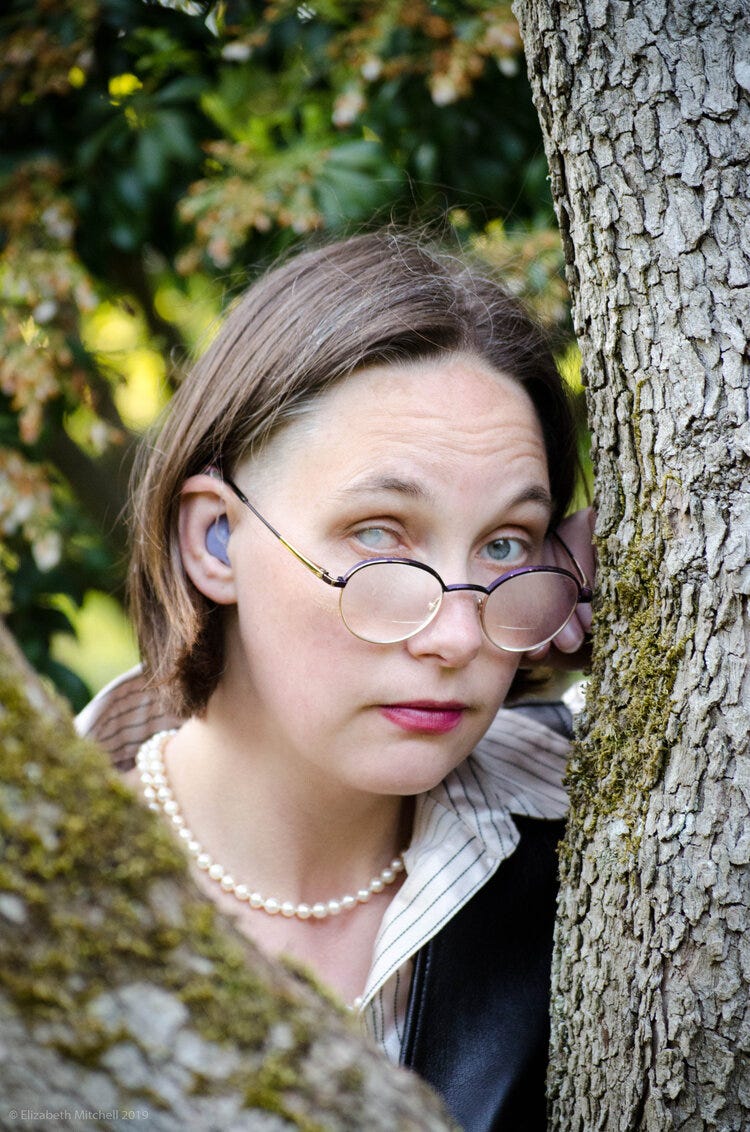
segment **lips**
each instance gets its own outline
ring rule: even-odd
[[[391,704],[379,705],[379,709],[382,715],[396,726],[405,731],[438,734],[446,733],[458,727],[468,709],[466,704],[456,701],[436,701],[422,700]]]

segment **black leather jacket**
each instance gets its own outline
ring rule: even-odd
[[[401,1063],[414,1069],[441,1094],[450,1112],[466,1132],[546,1132],[545,1080],[549,1037],[549,983],[557,885],[557,844],[564,832],[564,822],[514,817],[521,836],[518,846],[487,883],[415,957]],[[567,721],[563,715],[556,730],[567,730]]]

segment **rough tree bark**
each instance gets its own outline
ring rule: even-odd
[[[74,737],[68,713],[51,701],[0,624],[0,1119],[1,1129],[124,1129],[277,1132],[295,1128],[311,1132],[448,1132],[452,1126],[437,1098],[414,1075],[391,1068],[342,1013],[316,993],[308,981],[267,961],[216,912],[189,881],[183,856],[152,814],[136,803],[97,748]]]
[[[545,139],[584,366],[594,442],[600,571],[597,640],[582,732],[571,775],[572,817],[563,853],[563,879],[554,967],[551,1120],[562,1131],[750,1129],[750,793],[748,619],[750,516],[747,340],[750,323],[750,9],[744,0],[519,0],[515,5]]]

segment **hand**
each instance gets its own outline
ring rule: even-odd
[[[574,669],[586,667],[590,658],[589,638],[592,624],[592,609],[590,604],[581,602],[568,623],[551,642],[524,655],[523,663],[538,664],[542,662],[549,667]],[[572,514],[559,525],[558,532],[578,562],[590,586],[595,587],[596,562],[593,544],[594,512],[590,507]],[[549,536],[545,543],[543,552],[545,564],[555,565],[575,573],[569,558],[556,539]]]

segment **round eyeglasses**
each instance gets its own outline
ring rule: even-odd
[[[551,641],[567,624],[579,603],[589,603],[593,596],[584,573],[570,550],[558,535],[554,535],[570,559],[578,574],[553,566],[529,566],[506,572],[486,587],[470,583],[446,585],[432,567],[414,560],[395,558],[374,558],[359,562],[341,576],[334,576],[293,547],[260,513],[231,479],[221,477],[234,494],[301,563],[325,583],[340,590],[339,604],[342,621],[352,634],[365,641],[377,644],[390,644],[407,640],[428,626],[439,613],[445,593],[468,591],[474,593],[483,631],[492,644],[505,651],[520,653],[531,651]]]

